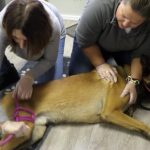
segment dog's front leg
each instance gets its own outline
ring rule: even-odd
[[[47,127],[43,125],[35,125],[34,130],[33,128],[32,139],[31,137],[32,141],[31,139],[31,144],[34,144],[35,143],[43,137]]]
[[[128,129],[133,130],[140,132],[141,132],[145,135],[149,137],[150,137],[150,127],[145,124],[142,122],[133,118],[132,118],[129,116],[118,110],[116,110],[110,113],[108,113],[104,112],[102,115],[102,117],[105,121],[110,122],[117,125],[124,127]]]
[[[31,137],[32,140],[30,142],[31,145],[35,143],[43,137],[46,131],[48,122],[48,118],[46,114],[45,115],[43,114],[44,115],[40,115],[36,118],[35,123],[35,124],[32,134],[32,139]]]

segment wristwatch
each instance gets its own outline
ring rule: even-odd
[[[130,76],[127,77],[127,82],[131,82],[135,84],[135,85],[139,85],[140,84],[140,80],[133,78]]]

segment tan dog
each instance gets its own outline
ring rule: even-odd
[[[126,128],[131,130],[135,130],[143,133],[150,136],[150,127],[139,121],[130,117],[123,113],[125,107],[127,106],[129,98],[128,96],[123,98],[120,97],[120,95],[125,86],[125,76],[123,70],[119,68],[118,73],[119,71],[118,79],[117,83],[112,83],[100,78],[95,71],[69,77],[63,79],[50,82],[46,84],[34,87],[34,92],[31,100],[25,101],[18,101],[24,107],[32,109],[36,113],[37,117],[34,126],[31,122],[26,122],[30,127],[33,132],[30,132],[27,136],[19,138],[14,138],[7,144],[0,148],[0,150],[12,150],[24,142],[28,140],[32,137],[32,141],[34,142],[42,137],[45,131],[47,123],[58,123],[62,122],[81,123],[92,123],[109,122]],[[14,100],[10,94],[4,97],[1,102],[1,105],[3,109],[9,117],[11,121],[15,107]]]

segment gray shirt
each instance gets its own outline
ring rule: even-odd
[[[21,49],[18,47],[16,47],[16,55],[17,55],[25,59],[30,60],[37,61],[38,63],[30,70],[34,78],[35,79],[47,71],[53,66],[54,66],[56,62],[59,45],[60,39],[64,37],[65,37],[66,33],[64,25],[63,20],[57,9],[51,4],[43,0],[39,0],[42,4],[49,15],[52,22],[53,32],[52,31],[52,36],[48,45],[47,46],[41,53],[29,58],[28,56],[27,58],[27,53],[26,49]],[[6,11],[6,9],[10,4],[11,3],[10,1],[0,13],[0,66],[1,68],[2,61],[4,56],[5,50],[9,43],[8,42],[7,36],[3,27],[2,24],[3,17]]]
[[[146,22],[135,29],[132,29],[130,33],[128,33],[124,30],[119,28],[117,22],[115,15],[116,11],[117,8],[120,2],[119,0],[93,0],[88,3],[88,4],[85,9],[77,27],[76,31],[76,35],[78,43],[81,48],[85,48],[92,45],[96,43],[97,44],[99,45],[101,49],[112,52],[125,51],[132,51],[132,57],[138,57],[142,55],[143,54],[150,56],[150,22]]]

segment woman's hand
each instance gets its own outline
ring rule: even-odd
[[[129,81],[126,85],[121,95],[121,97],[123,97],[127,95],[128,93],[130,97],[129,101],[129,105],[134,104],[136,102],[137,96],[136,85],[132,82]]]
[[[111,81],[115,83],[117,82],[117,75],[118,73],[115,67],[113,67],[110,65],[106,63],[103,64],[98,66],[97,65],[96,69],[98,73],[102,79],[107,79],[105,80]]]
[[[14,98],[17,97],[20,99],[30,99],[32,95],[33,89],[32,84],[33,86],[33,78],[32,77],[28,75],[23,75],[25,76],[22,76],[20,80],[18,82],[14,91],[13,92],[13,96]]]

